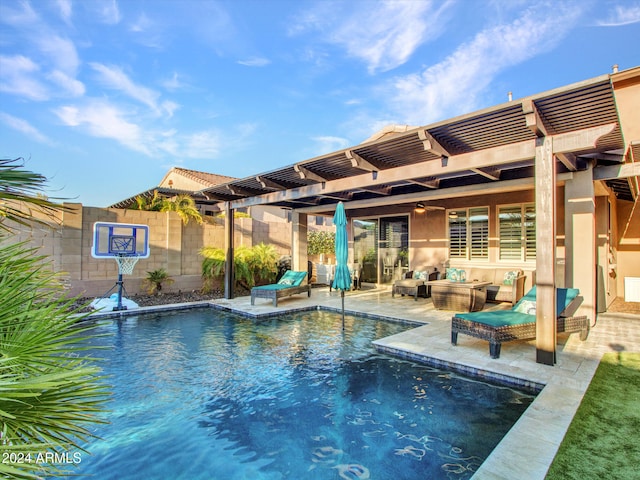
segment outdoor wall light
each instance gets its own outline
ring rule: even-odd
[[[426,210],[425,204],[422,202],[417,202],[417,203],[414,210],[417,213],[424,213]]]

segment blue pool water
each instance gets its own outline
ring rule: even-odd
[[[114,393],[108,405],[107,424],[94,429],[99,438],[89,443],[75,474],[94,474],[97,479],[219,479],[223,480],[258,479],[468,479],[533,400],[529,394],[376,353],[370,342],[413,327],[394,323],[346,316],[346,331],[342,333],[340,315],[314,311],[258,322],[212,309],[199,309],[159,315],[138,316],[101,324],[99,331],[114,333],[93,342],[110,348],[98,352]]]

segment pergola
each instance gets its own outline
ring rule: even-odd
[[[269,204],[292,210],[292,257],[294,270],[306,263],[306,214],[333,215],[337,202],[342,201],[351,216],[360,216],[379,208],[406,213],[419,201],[434,209],[441,199],[535,189],[537,257],[537,362],[555,364],[556,327],[555,304],[556,234],[556,186],[565,182],[573,199],[564,215],[571,217],[573,232],[594,232],[594,181],[603,181],[619,198],[633,201],[637,198],[640,167],[640,126],[633,118],[628,122],[616,96],[616,81],[635,86],[640,83],[640,67],[626,71],[602,76],[429,125],[417,127],[392,127],[358,145],[202,190],[207,199],[220,202],[227,213],[227,266],[225,280],[225,295],[232,297],[233,256],[233,209]],[[595,252],[595,234],[589,239],[580,239],[579,252]],[[572,242],[578,238],[566,238],[567,249],[578,249]],[[590,272],[585,281],[595,284],[595,273]]]

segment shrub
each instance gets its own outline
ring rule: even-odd
[[[47,213],[57,211],[59,206],[35,194],[45,181],[44,177],[20,169],[16,161],[0,160],[0,198],[24,201],[28,208],[19,210],[10,203],[0,202],[0,388],[2,392],[0,398],[0,478],[40,478],[65,473],[64,466],[38,461],[39,455],[68,453],[71,457],[91,435],[91,426],[102,421],[98,417],[108,396],[108,387],[101,382],[99,369],[87,355],[82,342],[95,336],[94,324],[82,323],[73,307],[76,299],[64,297],[60,280],[50,267],[50,261],[25,243],[12,242],[12,222],[21,225],[31,225],[31,206]],[[10,462],[11,454],[20,454],[23,461]]]
[[[278,256],[274,246],[261,243],[251,248],[243,246],[234,249],[235,284],[248,289],[260,282],[270,283],[274,280],[277,272],[276,263]],[[211,288],[214,280],[219,279],[224,276],[225,271],[226,255],[223,249],[212,247],[204,247],[199,252],[204,258],[202,265],[203,289],[208,292]]]
[[[161,268],[156,270],[147,272],[147,276],[143,282],[147,289],[147,292],[151,295],[160,293],[162,289],[163,284],[170,284],[174,282],[174,281],[164,269]]]
[[[319,254],[332,254],[335,250],[335,233],[328,231],[309,231],[307,239],[308,243],[308,247],[307,253],[312,255]]]

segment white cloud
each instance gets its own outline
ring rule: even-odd
[[[403,122],[420,125],[477,108],[480,96],[499,73],[507,68],[525,61],[556,46],[563,37],[567,35],[581,14],[581,10],[574,5],[566,9],[560,4],[546,15],[532,9],[524,12],[521,17],[507,24],[501,24],[480,32],[469,42],[460,46],[454,53],[443,61],[427,68],[423,72],[396,78],[383,94],[388,98],[391,109],[397,112]]]
[[[77,71],[80,62],[74,43],[69,40],[52,33],[45,32],[33,37],[40,51],[44,53],[54,66],[55,69],[61,70],[69,74],[75,75]]]
[[[261,67],[269,65],[271,61],[265,58],[259,57],[252,57],[245,60],[238,60],[237,63],[241,65],[252,67]]]
[[[212,130],[198,132],[186,134],[180,134],[174,129],[159,133],[156,143],[157,148],[170,156],[182,159],[188,158],[205,159],[212,159],[219,155],[221,147],[221,136],[219,132]]]
[[[0,112],[0,120],[6,125],[11,128],[24,134],[28,137],[40,143],[52,144],[51,140],[25,120],[19,118],[3,112]]]
[[[39,21],[39,17],[32,8],[29,2],[2,2],[2,15],[0,15],[0,21],[18,28],[22,28],[26,26],[31,25]],[[20,7],[15,9],[10,7]]]
[[[174,91],[189,87],[187,83],[183,81],[180,75],[175,71],[172,76],[162,82],[162,86],[166,89],[170,91]]]
[[[640,22],[640,3],[631,4],[626,2],[624,5],[618,5],[613,7],[606,19],[598,22],[597,25],[602,26],[613,27],[637,23]]]
[[[347,148],[350,144],[349,140],[344,138],[332,136],[319,136],[311,138],[316,144],[316,149],[318,154],[322,154]]]
[[[29,58],[21,55],[9,56],[4,56],[0,55],[0,71],[2,74],[0,77],[0,91],[38,101],[47,100],[50,95],[46,86],[36,78],[40,67]]]
[[[174,157],[189,158],[212,158],[218,156],[220,152],[222,135],[216,130],[207,130],[191,133],[180,133],[175,129],[161,131],[155,130],[147,125],[134,123],[133,118],[140,119],[134,112],[129,112],[103,99],[92,99],[81,104],[75,105],[66,105],[53,111],[63,124],[67,126],[94,137],[111,139],[134,151],[139,152],[151,157],[159,157],[167,154]]]
[[[66,126],[77,128],[95,137],[112,139],[133,150],[151,156],[148,139],[143,130],[137,125],[127,120],[124,112],[103,100],[92,100],[81,106],[64,106],[53,111]]]
[[[194,133],[186,136],[184,140],[184,147],[182,152],[185,157],[194,158],[212,158],[218,156],[220,149],[220,136],[216,131],[209,130]]]
[[[166,112],[166,113],[168,117],[172,117],[175,111],[179,109],[180,107],[178,104],[172,101],[166,100],[161,103],[161,107],[164,112]]]
[[[61,16],[64,21],[68,24],[70,23],[72,15],[72,5],[71,0],[57,0],[56,3],[58,7]]]
[[[98,63],[93,62],[89,64],[94,70],[100,74],[102,82],[108,87],[122,92],[131,98],[138,101],[147,106],[157,114],[161,114],[163,111],[171,116],[176,107],[175,103],[166,101],[160,105],[158,101],[160,94],[153,90],[135,83],[118,67],[114,66],[108,66]]]
[[[138,33],[142,33],[146,31],[151,27],[152,23],[148,16],[143,12],[137,19],[137,20],[130,25],[129,30]]]
[[[365,62],[370,73],[391,70],[405,63],[420,45],[440,35],[445,30],[443,15],[454,2],[420,1],[389,1],[355,3],[351,2],[339,3],[323,2],[313,10],[306,11],[290,29],[290,34],[298,34],[307,30],[320,30],[325,40],[345,48],[348,55],[360,59]]]
[[[80,97],[84,95],[86,90],[84,84],[78,80],[69,76],[63,72],[55,70],[46,77],[63,89],[69,96],[76,97]]]
[[[92,1],[97,9],[99,15],[102,22],[111,25],[118,24],[121,20],[121,16],[118,5],[116,0],[92,0]]]

